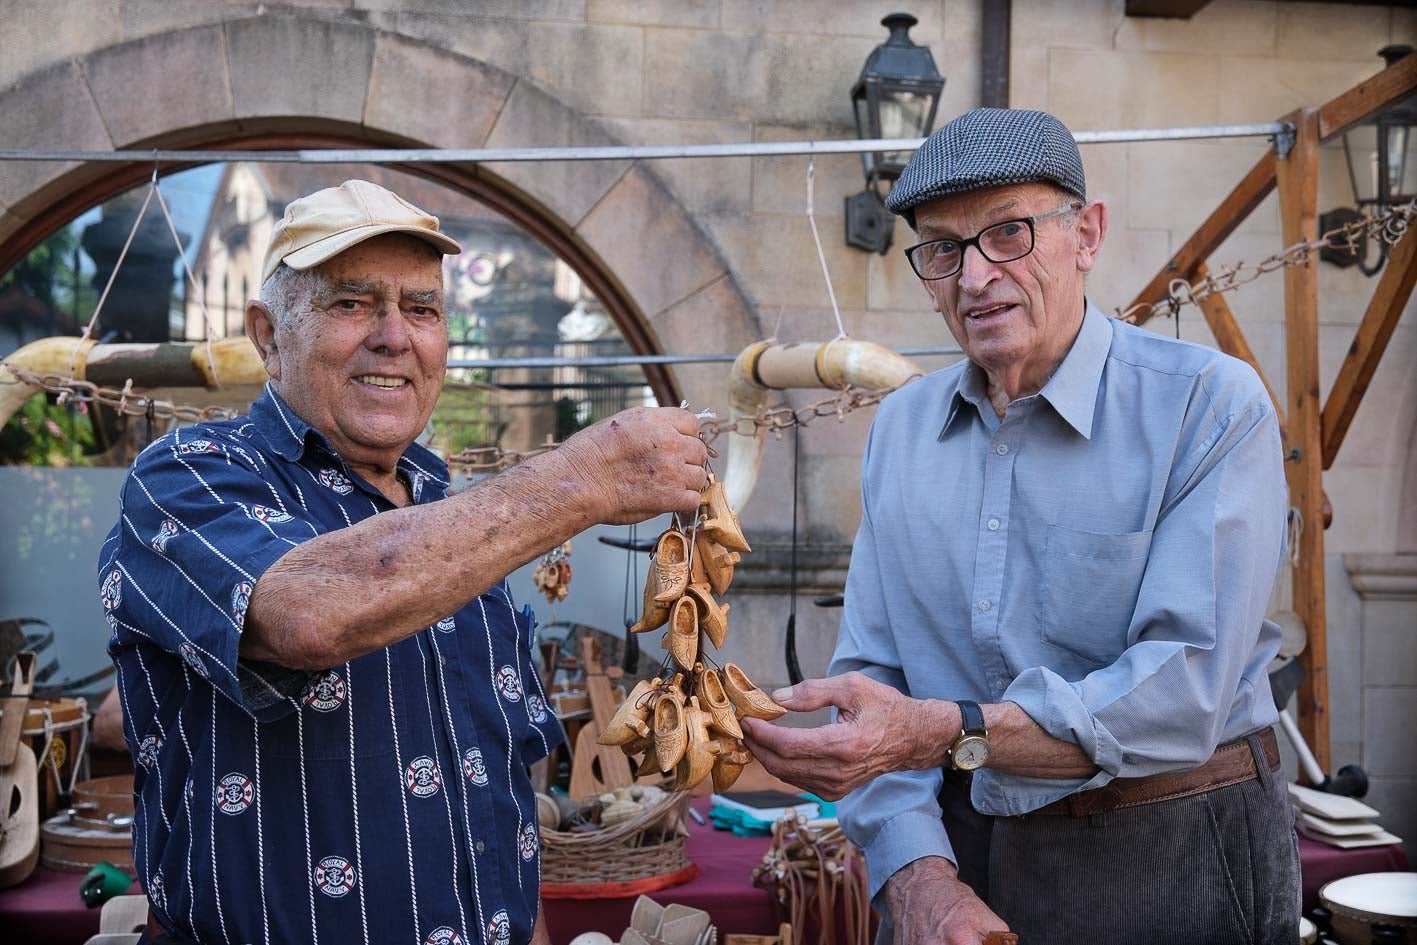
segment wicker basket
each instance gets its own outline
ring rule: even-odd
[[[597,898],[613,895],[631,895],[688,881],[698,871],[685,859],[685,835],[677,826],[683,822],[691,797],[686,793],[671,794],[634,817],[606,829],[591,833],[574,833],[543,829],[541,836],[542,895],[547,898]]]

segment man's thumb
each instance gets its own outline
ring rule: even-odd
[[[837,699],[845,695],[845,690],[840,687],[836,680],[831,678],[806,680],[795,685],[776,690],[771,695],[772,699],[789,710],[801,712],[810,711],[837,704]]]

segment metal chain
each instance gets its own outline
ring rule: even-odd
[[[848,386],[830,397],[799,408],[785,407],[761,411],[755,415],[731,420],[708,418],[700,421],[700,436],[708,444],[724,433],[754,437],[761,431],[771,432],[780,440],[784,430],[795,427],[805,427],[818,418],[832,417],[842,422],[849,412],[877,405],[892,389],[867,390]],[[531,450],[520,451],[491,446],[466,449],[448,459],[449,467],[469,473],[500,472],[526,459],[555,449],[560,443],[549,443]]]
[[[59,405],[71,403],[103,405],[124,416],[142,416],[154,420],[174,419],[183,423],[191,423],[230,419],[241,415],[241,410],[215,405],[200,408],[147,397],[133,390],[131,378],[122,389],[102,387],[90,382],[53,374],[39,375],[18,365],[0,360],[0,364],[16,378],[0,380],[0,384],[26,384],[57,395]]]
[[[1212,295],[1235,290],[1269,272],[1288,267],[1307,265],[1318,251],[1325,248],[1344,249],[1355,256],[1368,239],[1375,239],[1391,245],[1396,244],[1417,216],[1417,199],[1404,205],[1389,207],[1383,213],[1363,218],[1326,232],[1314,240],[1298,243],[1253,265],[1241,262],[1218,270],[1192,284],[1181,278],[1169,282],[1167,296],[1155,303],[1138,303],[1124,311],[1116,309],[1116,318],[1135,324],[1157,315],[1175,314],[1182,305],[1198,304]]]

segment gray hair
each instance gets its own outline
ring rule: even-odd
[[[302,270],[293,269],[282,262],[262,285],[260,291],[260,300],[270,312],[277,327],[283,328],[288,327],[300,316],[309,310],[312,302],[326,282],[318,267]]]

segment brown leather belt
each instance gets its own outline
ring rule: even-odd
[[[1136,778],[1117,778],[1100,788],[1076,793],[1030,813],[1035,814],[1081,817],[1198,794],[1261,777],[1261,771],[1255,762],[1262,752],[1268,772],[1280,768],[1280,758],[1274,729],[1268,729],[1220,746],[1205,763],[1194,769]]]

